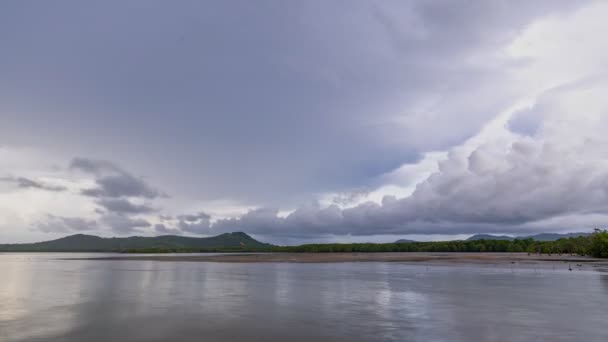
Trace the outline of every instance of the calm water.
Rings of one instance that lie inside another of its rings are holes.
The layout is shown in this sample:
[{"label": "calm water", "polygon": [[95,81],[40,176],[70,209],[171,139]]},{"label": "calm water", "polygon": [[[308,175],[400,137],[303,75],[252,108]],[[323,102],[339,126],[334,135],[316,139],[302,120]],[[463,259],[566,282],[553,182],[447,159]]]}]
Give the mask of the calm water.
[{"label": "calm water", "polygon": [[309,264],[238,264],[136,261],[64,261],[51,254],[0,254],[0,341],[183,341],[188,340],[221,341],[476,341],[608,341],[608,275],[592,271],[542,270],[511,268],[494,269],[490,267],[473,265],[453,267],[378,263]]}]

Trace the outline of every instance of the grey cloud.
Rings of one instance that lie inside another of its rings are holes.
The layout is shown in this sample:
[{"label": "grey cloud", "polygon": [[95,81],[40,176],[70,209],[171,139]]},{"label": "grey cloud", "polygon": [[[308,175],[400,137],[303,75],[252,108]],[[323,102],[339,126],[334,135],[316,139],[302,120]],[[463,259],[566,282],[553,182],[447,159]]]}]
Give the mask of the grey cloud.
[{"label": "grey cloud", "polygon": [[[503,54],[507,45],[524,29],[538,19],[587,5],[587,1],[469,1],[353,1],[250,2],[216,1],[167,3],[142,1],[126,7],[110,0],[95,5],[42,3],[32,6],[19,2],[3,6],[0,16],[0,32],[12,33],[0,40],[0,49],[14,53],[0,55],[0,110],[3,114],[0,136],[10,144],[44,146],[52,150],[68,149],[82,156],[91,152],[119,163],[75,157],[70,168],[93,176],[96,186],[81,193],[117,210],[101,214],[104,222],[124,232],[151,225],[125,214],[146,211],[117,200],[134,197],[151,200],[163,196],[158,190],[118,165],[136,165],[186,199],[207,200],[228,199],[257,206],[291,208],[317,194],[355,188],[373,188],[377,177],[418,158],[424,152],[449,149],[468,139],[497,114],[525,95],[511,73],[522,65]],[[275,209],[260,209],[212,224],[208,214],[185,215],[167,220],[165,228],[200,234],[241,230],[253,233],[287,235],[483,232],[518,229],[562,215],[605,213],[605,145],[564,134],[555,140],[538,138],[547,130],[530,117],[560,109],[544,103],[510,121],[509,129],[528,136],[506,146],[480,146],[473,151],[453,150],[445,163],[407,199],[385,198],[382,204],[366,203],[350,209],[305,205],[283,219]],[[334,204],[344,204],[365,194],[337,198]]]},{"label": "grey cloud", "polygon": [[162,223],[154,225],[155,231],[160,234],[172,234],[172,235],[184,233],[188,233],[198,235],[207,235],[211,234],[210,228],[211,226],[211,216],[204,212],[198,212],[200,213],[179,215],[175,217],[167,215],[159,215],[159,218]]},{"label": "grey cloud", "polygon": [[[250,233],[257,233],[267,235],[275,234],[282,235],[298,234],[300,230],[291,229],[293,230],[285,229],[284,219],[277,216],[279,210],[268,208],[261,208],[259,209],[252,210],[238,218],[233,218],[218,220],[213,226],[211,230],[213,234],[217,234],[225,232],[244,231]],[[302,231],[305,231],[307,227],[306,228],[302,227]]]},{"label": "grey cloud", "polygon": [[23,177],[16,177],[18,178],[10,177],[1,177],[0,181],[9,182],[15,183],[19,188],[29,189],[30,188],[43,190],[55,192],[60,192],[68,190],[65,186],[52,185],[48,184]]},{"label": "grey cloud", "polygon": [[159,220],[164,221],[162,222],[169,221],[173,220],[173,217],[170,215],[165,215],[161,214],[157,217],[159,217]]},{"label": "grey cloud", "polygon": [[95,174],[99,174],[104,172],[108,172],[125,173],[122,169],[112,162],[100,160],[94,160],[86,158],[77,157],[72,159],[69,166],[72,169],[77,169],[87,173]]},{"label": "grey cloud", "polygon": [[112,198],[125,197],[142,197],[150,199],[156,198],[163,195],[157,190],[148,185],[145,181],[134,176],[117,165],[107,161],[92,160],[84,158],[74,158],[70,164],[70,168],[96,175],[97,188],[83,190],[81,194],[92,197],[108,197]]},{"label": "grey cloud", "polygon": [[99,187],[94,189],[83,190],[83,194],[94,197],[120,197],[122,196],[133,197],[157,198],[159,195],[158,191],[150,188],[145,182],[130,175],[123,174],[121,175],[107,176],[97,179],[96,182]]},{"label": "grey cloud", "polygon": [[[312,205],[302,207],[285,218],[276,217],[277,210],[254,210],[237,219],[220,220],[210,228],[215,232],[241,230],[260,235],[321,235],[326,234],[349,235],[400,234],[451,234],[493,232],[526,232],[560,228],[577,220],[581,225],[599,221],[590,218],[608,216],[608,140],[603,133],[608,126],[608,101],[601,96],[608,88],[608,84],[600,83],[593,86],[586,85],[579,93],[576,88],[549,94],[532,110],[541,112],[544,118],[543,123],[534,136],[513,136],[511,141],[489,141],[471,149],[465,146],[452,149],[447,159],[439,163],[439,170],[417,186],[412,196],[401,199],[386,196],[381,204],[369,203],[342,210],[335,206],[324,208]],[[582,94],[596,101],[583,112],[588,121],[572,119],[579,109],[571,104]],[[589,229],[594,227],[570,227],[577,229]]]},{"label": "grey cloud", "polygon": [[[499,1],[306,1],[296,2],[272,1],[255,4],[250,2],[214,1],[171,3],[140,1],[126,8],[118,1],[102,1],[93,8],[82,3],[25,5],[19,2],[2,7],[0,31],[13,33],[2,41],[2,50],[15,52],[0,58],[0,109],[5,117],[0,133],[8,142],[61,146],[67,145],[84,152],[93,150],[112,160],[128,161],[137,155],[137,162],[171,185],[172,191],[206,200],[230,198],[273,206],[297,203],[315,193],[369,185],[370,179],[417,158],[420,152],[445,148],[468,138],[518,93],[509,86],[508,68],[514,68],[499,52],[525,27],[537,18],[585,5],[585,1],[513,1],[508,6]],[[78,159],[72,165],[86,172],[109,172],[115,165]],[[114,188],[87,192],[94,196],[123,194]],[[55,125],[46,120],[49,112],[54,113]],[[179,167],[158,167],[159,162]],[[145,196],[154,196],[155,191],[144,191]],[[94,20],[100,17],[108,18],[107,23]]]},{"label": "grey cloud", "polygon": [[210,230],[211,222],[210,224],[211,216],[203,212],[197,214],[187,215],[182,215],[177,217],[178,221],[177,226],[178,229],[184,232],[201,235],[206,235],[210,234]]},{"label": "grey cloud", "polygon": [[517,113],[509,120],[508,125],[509,129],[514,132],[519,134],[532,136],[535,135],[542,124],[542,117],[534,111],[530,110],[525,110]]},{"label": "grey cloud", "polygon": [[346,193],[337,195],[332,198],[332,203],[338,205],[349,205],[354,202],[356,202],[364,198],[371,192],[367,189],[356,189]]},{"label": "grey cloud", "polygon": [[181,234],[181,231],[178,229],[170,228],[168,227],[164,224],[155,224],[154,227],[154,229],[157,234],[166,235],[177,235]]},{"label": "grey cloud", "polygon": [[147,220],[139,218],[134,218],[124,215],[113,213],[106,213],[101,216],[100,221],[103,224],[108,227],[114,232],[121,235],[125,235],[139,232],[138,228],[147,228],[152,226]]},{"label": "grey cloud", "polygon": [[48,233],[66,233],[88,231],[97,229],[98,225],[96,221],[92,220],[88,220],[83,218],[71,217],[54,216],[49,214],[45,222],[42,222],[36,225],[36,229],[43,232]]},{"label": "grey cloud", "polygon": [[182,215],[178,216],[178,219],[187,222],[195,222],[201,220],[208,220],[212,217],[211,216],[203,212],[201,212],[197,214],[190,214]]},{"label": "grey cloud", "polygon": [[156,209],[152,207],[142,204],[135,204],[130,201],[126,199],[120,198],[103,198],[96,201],[96,203],[103,207],[108,211],[112,212],[133,214],[148,213],[156,211]]}]

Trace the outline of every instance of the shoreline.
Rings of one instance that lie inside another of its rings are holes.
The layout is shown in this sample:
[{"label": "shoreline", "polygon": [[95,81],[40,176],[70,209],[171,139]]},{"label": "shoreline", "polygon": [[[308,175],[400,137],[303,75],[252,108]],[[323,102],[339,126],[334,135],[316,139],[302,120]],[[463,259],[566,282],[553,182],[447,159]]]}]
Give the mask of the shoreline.
[{"label": "shoreline", "polygon": [[569,263],[574,265],[584,265],[597,267],[608,268],[608,260],[581,256],[559,255],[527,255],[527,253],[443,253],[421,252],[401,253],[396,252],[392,253],[276,253],[242,254],[200,255],[152,255],[130,256],[112,256],[77,258],[61,258],[61,260],[136,261],[183,262],[251,263],[333,263],[356,262],[391,262],[412,263],[455,264],[472,263],[498,265],[521,264]]}]

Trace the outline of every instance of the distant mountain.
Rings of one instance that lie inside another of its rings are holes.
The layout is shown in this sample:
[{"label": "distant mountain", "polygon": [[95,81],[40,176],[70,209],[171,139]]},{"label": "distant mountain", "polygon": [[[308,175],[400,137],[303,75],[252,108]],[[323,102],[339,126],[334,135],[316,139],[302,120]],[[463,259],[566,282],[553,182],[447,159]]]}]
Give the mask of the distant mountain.
[{"label": "distant mountain", "polygon": [[510,241],[515,239],[513,237],[501,235],[501,236],[486,234],[476,234],[478,235],[474,235],[467,239],[467,241],[486,240],[508,240]]},{"label": "distant mountain", "polygon": [[588,236],[592,233],[577,232],[579,233],[568,233],[564,234],[552,233],[542,233],[534,235],[513,237],[501,235],[501,236],[486,234],[480,234],[474,235],[467,239],[467,241],[484,240],[507,240],[511,241],[515,239],[525,239],[529,238],[533,239],[537,241],[555,241],[563,238],[567,238],[583,236]]},{"label": "distant mountain", "polygon": [[564,234],[548,233],[544,233],[528,236],[524,238],[531,238],[538,241],[555,241],[563,238],[567,238],[583,236],[587,236],[591,235],[591,233],[587,233],[580,232],[576,233],[568,233]]},{"label": "distant mountain", "polygon": [[395,241],[395,243],[408,243],[415,242],[414,240],[402,239]]},{"label": "distant mountain", "polygon": [[161,249],[188,248],[199,248],[203,249],[224,248],[254,248],[267,247],[271,245],[257,241],[245,233],[241,232],[233,232],[205,238],[190,237],[170,235],[153,237],[143,237],[137,236],[122,238],[104,238],[96,236],[80,234],[69,236],[55,240],[43,242],[26,244],[8,244],[0,245],[0,251],[62,252],[109,252],[140,249],[150,249],[157,248]]}]

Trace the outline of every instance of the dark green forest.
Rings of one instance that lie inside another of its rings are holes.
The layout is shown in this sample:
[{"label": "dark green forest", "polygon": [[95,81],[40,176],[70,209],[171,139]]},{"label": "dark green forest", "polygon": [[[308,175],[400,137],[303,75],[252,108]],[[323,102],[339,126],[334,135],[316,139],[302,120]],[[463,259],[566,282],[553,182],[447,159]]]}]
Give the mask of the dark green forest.
[{"label": "dark green forest", "polygon": [[297,246],[274,246],[270,245],[258,247],[201,248],[149,248],[124,250],[128,253],[181,253],[204,252],[275,252],[298,253],[326,253],[345,252],[349,253],[386,252],[495,252],[504,253],[555,254],[567,254],[586,255],[595,257],[608,258],[608,230],[596,230],[592,235],[566,238],[555,241],[538,241],[531,238],[509,240],[483,240],[463,241],[419,242],[385,243],[380,244],[372,243],[330,244],[308,244]]},{"label": "dark green forest", "polygon": [[159,251],[203,250],[221,248],[229,250],[240,250],[244,248],[264,248],[272,246],[258,241],[243,232],[233,232],[205,238],[168,235],[164,236],[148,237],[135,236],[122,238],[104,238],[91,235],[77,234],[50,241],[25,244],[8,244],[0,245],[0,252],[123,252],[132,250],[136,251],[143,250]]},{"label": "dark green forest", "polygon": [[79,234],[51,241],[29,244],[0,245],[0,252],[111,252],[134,253],[205,253],[220,252],[224,253],[245,252],[322,253],[344,252],[348,253],[387,252],[483,252],[548,254],[572,254],[608,258],[608,231],[599,229],[590,235],[564,238],[554,241],[540,241],[529,237],[511,240],[493,239],[482,239],[447,241],[425,242],[405,241],[392,243],[308,244],[296,246],[278,246],[259,242],[243,232],[228,233],[206,238],[198,238],[178,236],[107,238]]}]

